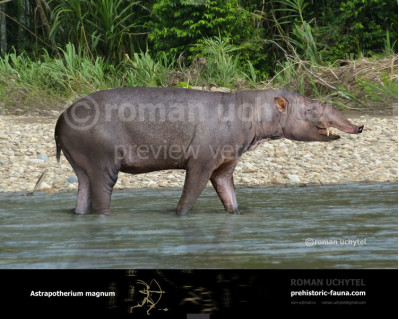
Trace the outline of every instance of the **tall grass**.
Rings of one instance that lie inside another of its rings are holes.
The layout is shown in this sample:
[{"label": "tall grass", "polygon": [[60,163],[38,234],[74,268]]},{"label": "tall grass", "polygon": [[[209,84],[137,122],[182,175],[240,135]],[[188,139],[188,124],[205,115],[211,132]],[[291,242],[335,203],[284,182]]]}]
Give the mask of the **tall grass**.
[{"label": "tall grass", "polygon": [[[279,33],[279,37],[285,42],[289,51],[294,51],[304,60],[317,64],[322,63],[320,55],[318,51],[317,44],[314,38],[312,28],[310,24],[303,19],[303,12],[308,4],[303,0],[275,0],[274,2],[280,5],[278,9],[274,9],[272,13],[275,25]],[[287,24],[293,25],[292,35],[290,36],[285,33],[283,27]],[[281,13],[281,17],[277,18],[277,13]]]},{"label": "tall grass", "polygon": [[163,54],[153,57],[149,51],[134,53],[130,56],[126,53],[122,62],[115,67],[100,56],[93,58],[89,52],[83,47],[76,47],[69,42],[64,48],[58,48],[59,56],[53,58],[48,51],[44,50],[40,58],[33,60],[25,53],[18,54],[15,52],[4,55],[0,60],[0,98],[8,104],[29,104],[32,99],[40,102],[41,96],[47,95],[66,100],[74,96],[84,95],[94,91],[123,86],[166,86],[173,82],[171,78],[179,76],[178,86],[182,87],[181,83],[186,83],[185,87],[191,87],[191,85],[214,85],[234,88],[234,82],[241,78],[242,82],[246,78],[251,87],[255,87],[257,79],[254,67],[249,63],[248,75],[241,69],[238,59],[238,48],[230,44],[229,39],[217,38],[204,39],[203,44],[197,48],[199,57],[206,57],[206,63],[200,68],[196,68],[195,77],[191,76],[193,72],[193,66],[185,66]]},{"label": "tall grass", "polygon": [[206,57],[207,61],[206,68],[202,75],[202,80],[208,83],[214,82],[218,85],[230,88],[237,79],[241,79],[245,77],[244,73],[240,66],[238,50],[239,48],[231,44],[229,38],[223,38],[219,35],[218,37],[209,38],[205,38],[201,43],[197,45],[197,50],[201,56]]},{"label": "tall grass", "polygon": [[385,103],[388,101],[392,101],[392,103],[397,102],[398,92],[398,81],[390,78],[385,74],[382,74],[380,83],[374,83],[370,80],[361,78],[357,79],[359,86],[364,92],[369,100],[373,102]]},{"label": "tall grass", "polygon": [[[63,35],[73,43],[77,43],[79,47],[85,48],[92,58],[95,56],[102,56],[108,62],[116,63],[120,62],[125,54],[133,51],[134,45],[132,38],[133,30],[140,25],[134,18],[135,12],[134,8],[140,1],[112,0],[100,0],[96,1],[82,0],[57,0],[58,5],[54,9],[51,15],[50,21],[51,25],[51,31],[50,35],[52,39]],[[69,26],[65,29],[61,26]]]},{"label": "tall grass", "polygon": [[395,40],[391,45],[390,34],[389,30],[386,30],[386,36],[384,40],[384,49],[383,54],[387,56],[393,55],[395,51],[396,53],[397,40]]},{"label": "tall grass", "polygon": [[303,15],[304,10],[308,4],[303,0],[274,0],[274,2],[281,5],[281,9],[274,9],[275,12],[281,11],[285,14],[283,15],[284,19],[284,22],[280,22],[280,24],[283,23],[289,23],[289,20],[290,22],[292,18],[298,18],[298,16],[301,23],[302,24],[304,24],[304,20]]},{"label": "tall grass", "polygon": [[32,99],[40,101],[41,96],[50,96],[60,98],[67,98],[71,96],[89,93],[98,90],[120,85],[115,79],[119,79],[117,75],[110,76],[112,67],[104,63],[104,61],[101,57],[97,57],[94,61],[81,50],[76,50],[72,44],[68,44],[65,49],[60,49],[62,56],[58,58],[52,58],[48,52],[44,50],[41,58],[37,60],[33,60],[25,53],[17,54],[16,52],[5,54],[3,58],[0,58],[0,83],[3,88],[2,99],[7,103],[25,103],[21,99],[26,100],[26,104],[30,103]]},{"label": "tall grass", "polygon": [[15,51],[0,57],[0,100],[8,104],[29,104],[32,99],[40,101],[40,96],[50,96],[65,100],[71,97],[85,95],[95,91],[122,86],[167,86],[168,76],[173,75],[173,66],[175,62],[162,55],[157,59],[153,59],[148,51],[135,54],[130,58],[126,53],[124,61],[116,67],[106,61],[101,57],[92,58],[86,50],[69,43],[63,48],[59,48],[60,55],[54,59],[46,49],[38,60],[33,60],[25,53],[17,54]]},{"label": "tall grass", "polygon": [[[84,48],[76,47],[70,43],[62,48],[58,48],[59,54],[56,58],[44,49],[39,59],[33,59],[25,53],[7,53],[0,57],[0,105],[21,106],[52,104],[51,100],[62,101],[103,89],[126,86],[175,86],[182,87],[215,85],[232,88],[284,88],[301,93],[307,96],[326,101],[335,95],[346,100],[342,103],[338,101],[335,105],[345,105],[347,100],[362,106],[368,106],[368,101],[388,105],[397,99],[397,80],[394,65],[397,69],[397,54],[377,61],[362,60],[366,71],[356,79],[349,73],[353,70],[350,66],[334,67],[317,65],[313,62],[291,59],[279,61],[276,65],[276,75],[264,82],[258,77],[254,67],[250,62],[242,67],[239,62],[239,48],[231,44],[229,40],[217,37],[204,39],[202,45],[197,47],[197,60],[187,67],[177,59],[171,59],[162,54],[155,57],[148,50],[130,55],[125,54],[123,61],[115,67],[100,56],[93,58]],[[373,76],[367,77],[373,71]],[[359,68],[359,62],[355,65]],[[197,63],[201,59],[201,64]]]},{"label": "tall grass", "polygon": [[147,87],[166,86],[167,81],[167,73],[172,70],[174,62],[167,58],[167,54],[161,54],[160,58],[156,60],[153,59],[148,50],[147,52],[134,53],[131,59],[126,53],[123,64],[125,76],[125,86],[142,86]]}]

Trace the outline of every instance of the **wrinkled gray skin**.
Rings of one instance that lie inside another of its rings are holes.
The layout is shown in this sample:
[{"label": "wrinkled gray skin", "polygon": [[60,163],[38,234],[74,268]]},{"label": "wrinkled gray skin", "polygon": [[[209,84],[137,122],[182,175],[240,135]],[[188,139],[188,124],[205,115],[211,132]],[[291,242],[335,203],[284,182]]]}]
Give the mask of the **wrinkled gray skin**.
[{"label": "wrinkled gray skin", "polygon": [[111,194],[117,179],[119,171],[134,174],[170,169],[185,169],[186,174],[183,192],[177,207],[177,214],[186,215],[210,179],[227,212],[239,213],[233,182],[233,171],[242,154],[257,147],[263,141],[285,138],[301,141],[332,141],[340,137],[329,133],[328,127],[333,127],[347,133],[361,133],[364,126],[354,126],[334,107],[307,98],[298,94],[282,90],[269,90],[247,91],[235,93],[222,93],[170,88],[120,88],[94,93],[82,99],[71,106],[59,117],[55,131],[58,161],[61,149],[75,171],[79,182],[78,195],[75,213],[110,213]]}]

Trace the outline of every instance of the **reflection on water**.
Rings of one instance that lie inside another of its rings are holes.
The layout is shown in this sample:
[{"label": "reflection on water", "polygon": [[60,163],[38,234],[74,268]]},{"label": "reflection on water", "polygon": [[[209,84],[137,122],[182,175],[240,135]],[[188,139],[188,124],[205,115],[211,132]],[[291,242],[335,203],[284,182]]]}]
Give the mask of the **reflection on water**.
[{"label": "reflection on water", "polygon": [[367,183],[330,186],[296,187],[290,188],[265,187],[237,189],[238,200],[244,215],[230,215],[225,213],[220,202],[213,189],[206,189],[197,202],[194,209],[188,217],[183,218],[175,216],[174,212],[181,193],[181,189],[146,189],[115,191],[112,203],[113,212],[110,216],[87,215],[81,216],[70,213],[76,201],[76,193],[63,193],[51,194],[37,193],[33,196],[25,196],[20,193],[0,194],[0,268],[325,268],[397,268],[397,183]]}]

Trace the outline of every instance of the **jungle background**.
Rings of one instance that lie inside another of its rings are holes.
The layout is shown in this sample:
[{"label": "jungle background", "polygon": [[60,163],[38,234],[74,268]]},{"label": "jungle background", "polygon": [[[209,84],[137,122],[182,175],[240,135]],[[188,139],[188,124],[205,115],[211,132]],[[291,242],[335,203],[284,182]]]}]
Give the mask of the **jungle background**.
[{"label": "jungle background", "polygon": [[398,85],[398,67],[397,46],[398,30],[397,1],[391,0],[194,0],[151,0],[143,1],[119,0],[0,0],[0,113],[21,115],[34,110],[41,112],[51,109],[63,108],[79,97],[98,90],[126,86],[166,86],[231,91],[250,89],[285,88],[342,108],[361,110],[391,107],[397,103]]}]

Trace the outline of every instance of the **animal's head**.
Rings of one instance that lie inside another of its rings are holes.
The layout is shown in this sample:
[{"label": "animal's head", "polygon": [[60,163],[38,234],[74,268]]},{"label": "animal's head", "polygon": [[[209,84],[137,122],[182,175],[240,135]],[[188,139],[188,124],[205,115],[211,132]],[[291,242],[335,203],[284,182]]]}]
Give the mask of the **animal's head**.
[{"label": "animal's head", "polygon": [[336,140],[341,137],[337,134],[332,132],[331,128],[335,128],[346,133],[357,134],[363,131],[363,125],[358,126],[351,123],[346,119],[342,112],[330,105],[319,102],[305,97],[299,94],[283,91],[277,91],[274,100],[274,104],[280,115],[279,121],[285,138],[301,141],[317,141],[326,142]]}]

